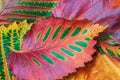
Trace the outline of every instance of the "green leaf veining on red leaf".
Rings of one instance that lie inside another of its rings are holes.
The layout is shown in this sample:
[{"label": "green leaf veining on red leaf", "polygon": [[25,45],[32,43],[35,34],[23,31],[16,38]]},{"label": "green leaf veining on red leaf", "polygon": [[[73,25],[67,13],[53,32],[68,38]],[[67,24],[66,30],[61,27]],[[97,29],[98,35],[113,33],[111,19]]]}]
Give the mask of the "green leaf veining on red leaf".
[{"label": "green leaf veining on red leaf", "polygon": [[[92,39],[99,34],[98,33],[103,31],[103,30],[107,28],[107,26],[103,27],[97,24],[93,25],[90,21],[84,20],[72,20],[72,21],[61,19],[50,17],[51,18],[42,19],[36,22],[32,27],[30,31],[28,31],[28,32],[24,38],[21,51],[12,51],[8,58],[8,62],[9,68],[15,76],[16,75],[19,79],[34,80],[53,80],[62,78],[64,76],[68,75],[68,73],[75,72],[77,67],[84,67],[84,63],[88,62],[88,61],[92,60],[92,55],[95,51],[95,49],[93,48],[96,43],[96,41]],[[76,29],[79,29],[77,32]]]}]

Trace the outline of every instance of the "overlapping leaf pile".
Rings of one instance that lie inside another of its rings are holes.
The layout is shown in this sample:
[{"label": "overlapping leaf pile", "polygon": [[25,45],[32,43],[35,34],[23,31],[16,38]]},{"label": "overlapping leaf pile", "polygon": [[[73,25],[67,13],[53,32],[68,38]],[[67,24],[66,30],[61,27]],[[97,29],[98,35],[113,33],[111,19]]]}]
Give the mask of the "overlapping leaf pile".
[{"label": "overlapping leaf pile", "polygon": [[[0,0],[0,24],[9,24],[13,21],[17,21],[10,25],[1,26],[0,29],[0,80],[17,80],[17,78],[21,80],[52,80],[61,79],[66,76],[70,73],[76,72],[76,68],[83,67],[85,63],[92,60],[92,56],[95,52],[95,45],[97,41],[96,49],[98,49],[100,53],[96,56],[92,62],[88,64],[85,68],[80,68],[77,73],[64,78],[66,80],[80,80],[78,79],[87,80],[108,80],[112,79],[119,80],[120,78],[120,64],[116,61],[120,61],[120,48],[119,44],[120,40],[119,32],[120,32],[119,26],[120,16],[120,0],[87,0],[89,1],[83,0]],[[35,22],[32,26],[31,31],[30,28],[31,24],[29,24],[25,21],[25,18],[29,22]],[[52,11],[55,17],[49,17],[52,15]],[[109,23],[109,29],[107,26],[103,26]],[[97,35],[101,32],[104,32],[99,36]],[[8,69],[8,65],[11,71],[11,73]],[[113,75],[108,77],[108,74]],[[22,20],[23,22],[18,23]],[[38,20],[37,22],[34,21]],[[48,17],[50,18],[44,18]],[[53,11],[54,8],[54,13]]]},{"label": "overlapping leaf pile", "polygon": [[[104,32],[97,38],[96,38],[100,43],[97,47],[102,55],[103,54],[104,54],[103,56],[107,56],[105,54],[106,54],[114,58],[119,61],[119,58],[120,53],[119,51],[120,37],[119,35],[120,31],[119,26],[120,28],[120,8],[119,6],[120,0],[91,0],[87,1],[83,0],[77,0],[76,2],[73,0],[60,0],[57,7],[55,8],[54,15],[57,17],[61,17],[67,19],[78,19],[78,20],[86,18],[90,20],[94,21],[94,23],[98,23],[103,25],[105,24],[109,24],[109,28]],[[119,74],[119,65],[116,65],[112,64],[118,62],[113,60],[112,61],[113,62],[109,63],[102,64],[104,65],[98,64],[104,62],[103,57],[99,55],[100,58],[97,57],[94,64],[89,64],[93,66],[93,70],[91,66],[86,67],[83,71],[83,69],[80,69],[80,72],[85,72],[85,74],[83,73],[76,74],[72,76],[69,76],[69,79],[67,78],[64,79],[67,80],[65,79],[69,80],[77,80],[81,79],[86,80],[108,80],[113,79],[118,80],[120,79]],[[95,74],[92,74],[92,71],[94,71],[94,68],[98,69],[100,71],[97,71],[95,70]],[[90,70],[92,70],[89,72],[84,70],[87,68]],[[111,61],[109,58],[108,60],[108,62],[110,62]],[[108,64],[106,67],[105,69],[105,67],[106,64]],[[111,73],[111,68],[113,69]],[[100,74],[96,73],[97,72],[101,73]],[[108,76],[111,74],[113,76]],[[106,60],[108,59],[106,57],[105,57]],[[91,67],[91,69],[89,68],[87,67]],[[104,67],[103,68],[103,69],[100,68]],[[108,69],[106,70],[105,70],[106,68]],[[111,65],[110,67],[108,66]],[[100,61],[101,59],[101,62]],[[99,76],[96,76],[97,75]],[[119,64],[119,62],[118,63]]]},{"label": "overlapping leaf pile", "polygon": [[120,14],[120,5],[119,7],[120,0],[92,0],[87,1],[83,0],[76,0],[78,1],[70,0],[60,0],[58,3],[57,7],[54,10],[54,16],[71,20],[72,19],[79,20],[87,18],[87,19],[91,20],[95,23],[98,23],[102,25],[109,24],[109,28],[100,35],[97,39],[97,40],[105,43],[106,44],[110,44],[114,45],[119,44],[120,40],[120,36],[119,35],[120,31],[119,27],[120,23],[120,18],[119,20]]}]

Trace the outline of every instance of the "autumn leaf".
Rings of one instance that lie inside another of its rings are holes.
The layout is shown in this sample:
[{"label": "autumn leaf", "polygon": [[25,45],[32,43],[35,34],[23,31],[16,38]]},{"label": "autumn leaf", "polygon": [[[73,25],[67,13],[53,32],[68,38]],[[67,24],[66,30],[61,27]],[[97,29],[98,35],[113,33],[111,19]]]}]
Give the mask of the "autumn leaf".
[{"label": "autumn leaf", "polygon": [[7,58],[11,51],[11,49],[18,50],[20,50],[23,38],[26,33],[30,28],[32,24],[29,24],[25,21],[22,22],[18,24],[15,22],[14,23],[9,25],[10,26],[6,26],[4,25],[0,26],[0,80],[14,80],[16,79],[12,79],[14,78],[8,69],[7,60]]},{"label": "autumn leaf", "polygon": [[42,19],[38,21],[33,25],[31,30],[29,31],[28,32],[24,38],[23,43],[21,49],[23,50],[19,51],[12,51],[8,58],[8,62],[9,68],[13,74],[19,78],[19,79],[32,80],[51,80],[60,79],[64,76],[66,76],[69,74],[67,73],[75,72],[77,67],[84,67],[84,63],[85,63],[92,60],[92,55],[95,51],[95,49],[93,48],[96,43],[96,42],[93,38],[98,35],[99,32],[101,32],[107,28],[107,26],[104,26],[104,27],[97,24],[92,24],[91,21],[85,20],[70,20],[72,21],[67,20],[50,17],[51,18]]},{"label": "autumn leaf", "polygon": [[94,57],[94,60],[86,64],[86,67],[82,68],[79,68],[76,73],[74,73],[66,77],[63,77],[65,78],[61,80],[119,80],[120,78],[120,66],[119,62],[114,59],[113,58],[103,54],[104,55],[100,55],[100,54],[98,51],[97,53]]},{"label": "autumn leaf", "polygon": [[29,22],[33,22],[37,19],[45,17],[47,17],[51,16],[53,8],[57,5],[57,0],[1,0],[0,3],[0,19],[1,23],[0,21],[1,24],[6,23],[12,23],[8,20],[16,21],[20,21],[27,20]]}]

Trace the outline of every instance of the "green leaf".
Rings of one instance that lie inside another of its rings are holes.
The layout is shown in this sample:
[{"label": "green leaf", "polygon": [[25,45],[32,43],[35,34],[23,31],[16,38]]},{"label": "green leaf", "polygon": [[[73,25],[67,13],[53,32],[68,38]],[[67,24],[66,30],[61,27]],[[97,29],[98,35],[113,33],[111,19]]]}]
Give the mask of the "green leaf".
[{"label": "green leaf", "polygon": [[8,57],[8,55],[11,51],[12,50],[20,50],[20,47],[22,43],[23,38],[26,33],[30,28],[31,24],[27,24],[27,23],[28,22],[24,21],[18,24],[15,22],[7,27],[3,25],[1,26],[0,27],[0,80],[13,80],[13,76],[12,75],[8,69],[8,66],[6,58]]},{"label": "green leaf", "polygon": [[100,44],[102,51],[112,57],[120,58],[120,46],[119,45],[115,46],[114,46],[107,44],[101,42]]}]

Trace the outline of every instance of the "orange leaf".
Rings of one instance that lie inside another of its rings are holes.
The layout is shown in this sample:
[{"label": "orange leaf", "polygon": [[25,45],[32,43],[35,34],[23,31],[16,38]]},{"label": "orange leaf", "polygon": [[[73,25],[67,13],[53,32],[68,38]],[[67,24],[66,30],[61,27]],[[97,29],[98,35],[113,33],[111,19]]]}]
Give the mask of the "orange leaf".
[{"label": "orange leaf", "polygon": [[64,78],[63,80],[120,80],[120,63],[116,61],[116,60],[112,58],[107,56],[108,55],[102,55],[98,52],[97,51],[97,56],[93,57],[96,58],[91,62],[86,65],[87,66],[83,68],[79,68],[77,72],[73,74],[72,74],[69,76]]}]

